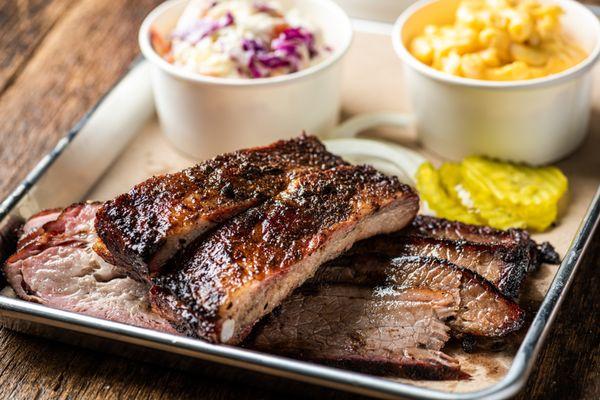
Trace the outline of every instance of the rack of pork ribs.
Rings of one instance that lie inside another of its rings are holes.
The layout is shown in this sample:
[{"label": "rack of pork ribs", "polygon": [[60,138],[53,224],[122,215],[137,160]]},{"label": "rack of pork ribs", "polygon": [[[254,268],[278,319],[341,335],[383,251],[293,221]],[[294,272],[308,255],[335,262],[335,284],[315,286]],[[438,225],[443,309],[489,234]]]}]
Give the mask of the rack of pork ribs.
[{"label": "rack of pork ribs", "polygon": [[456,359],[441,351],[452,337],[498,338],[520,329],[525,314],[516,302],[526,275],[544,262],[559,262],[550,244],[537,245],[523,230],[502,231],[417,215],[419,198],[411,188],[367,166],[352,166],[330,153],[315,137],[303,136],[262,147],[228,153],[174,174],[153,177],[106,203],[90,202],[35,214],[23,225],[16,252],[3,266],[5,277],[18,297],[56,308],[151,329],[194,337],[215,343],[225,343],[361,371],[420,379],[468,379]]}]

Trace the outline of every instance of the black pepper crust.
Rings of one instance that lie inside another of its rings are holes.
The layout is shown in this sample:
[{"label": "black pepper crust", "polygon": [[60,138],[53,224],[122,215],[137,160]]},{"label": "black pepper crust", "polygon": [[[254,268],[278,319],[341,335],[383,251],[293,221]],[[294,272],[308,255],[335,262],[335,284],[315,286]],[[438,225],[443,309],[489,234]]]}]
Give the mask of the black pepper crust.
[{"label": "black pepper crust", "polygon": [[[303,135],[297,138],[279,141],[268,146],[248,149],[222,155],[177,173],[153,177],[135,186],[128,192],[104,204],[98,212],[96,220],[96,229],[102,242],[95,247],[99,254],[109,262],[133,269],[132,275],[143,276],[158,272],[166,260],[188,241],[215,225],[275,195],[285,187],[288,181],[288,173],[299,168],[309,168],[326,169],[346,164],[342,159],[328,152],[320,141],[315,137]],[[171,249],[164,249],[168,238],[180,242]],[[162,251],[168,251],[167,256],[155,257]],[[192,232],[193,238],[185,237]]]},{"label": "black pepper crust", "polygon": [[287,188],[274,198],[233,218],[186,250],[172,261],[177,264],[177,270],[154,279],[155,286],[151,292],[155,309],[185,332],[197,335],[209,341],[217,342],[222,313],[237,298],[249,282],[272,279],[289,271],[296,263],[321,249],[335,231],[345,224],[352,224],[365,218],[391,203],[401,200],[407,205],[405,211],[414,215],[418,207],[418,197],[412,189],[400,183],[397,178],[384,175],[369,167],[356,167],[344,166],[333,169],[300,174],[293,178]]}]

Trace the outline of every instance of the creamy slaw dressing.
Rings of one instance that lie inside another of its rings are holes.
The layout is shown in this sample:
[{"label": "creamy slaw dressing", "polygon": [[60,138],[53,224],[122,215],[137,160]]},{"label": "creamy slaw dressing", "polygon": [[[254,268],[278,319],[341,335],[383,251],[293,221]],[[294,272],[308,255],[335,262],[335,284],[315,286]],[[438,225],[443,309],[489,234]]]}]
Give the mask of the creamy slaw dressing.
[{"label": "creamy slaw dressing", "polygon": [[217,1],[200,0],[190,2],[181,16],[171,37],[171,46],[168,54],[162,55],[172,64],[192,72],[210,76],[234,78],[255,78],[268,77],[291,73],[307,68],[321,61],[329,51],[323,44],[320,30],[301,16],[296,9],[285,10],[278,1],[225,0]]}]

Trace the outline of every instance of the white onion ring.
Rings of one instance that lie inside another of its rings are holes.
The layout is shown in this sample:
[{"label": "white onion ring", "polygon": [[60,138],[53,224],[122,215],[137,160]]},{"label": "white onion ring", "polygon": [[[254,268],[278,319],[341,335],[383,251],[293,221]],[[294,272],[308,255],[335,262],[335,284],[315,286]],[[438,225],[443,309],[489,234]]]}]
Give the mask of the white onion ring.
[{"label": "white onion ring", "polygon": [[420,165],[426,161],[424,157],[414,151],[397,144],[370,139],[354,138],[341,138],[339,139],[328,139],[323,141],[328,151],[338,155],[350,162],[356,164],[369,164],[386,173],[397,176],[404,183],[414,186],[416,181],[416,172]]}]

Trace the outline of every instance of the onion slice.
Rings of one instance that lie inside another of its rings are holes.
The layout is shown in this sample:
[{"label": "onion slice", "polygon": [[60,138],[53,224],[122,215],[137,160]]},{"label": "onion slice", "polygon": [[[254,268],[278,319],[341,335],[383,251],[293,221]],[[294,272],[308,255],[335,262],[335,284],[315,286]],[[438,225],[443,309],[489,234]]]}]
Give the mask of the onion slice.
[{"label": "onion slice", "polygon": [[426,161],[424,157],[414,151],[397,144],[377,140],[357,138],[342,138],[338,139],[328,139],[323,141],[328,151],[338,155],[350,162],[356,164],[369,164],[382,171],[391,175],[395,175],[404,183],[414,186],[416,182],[416,172],[420,165]]}]

